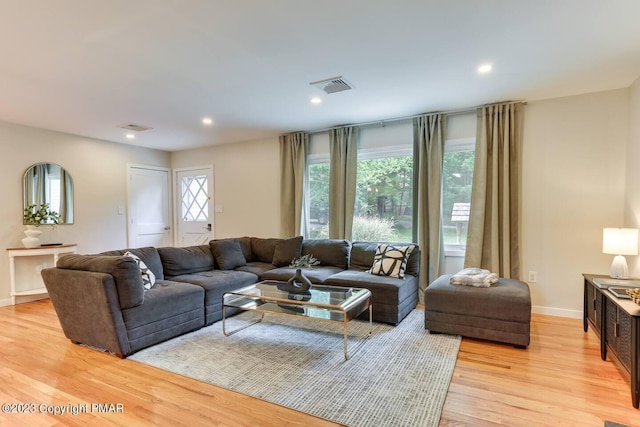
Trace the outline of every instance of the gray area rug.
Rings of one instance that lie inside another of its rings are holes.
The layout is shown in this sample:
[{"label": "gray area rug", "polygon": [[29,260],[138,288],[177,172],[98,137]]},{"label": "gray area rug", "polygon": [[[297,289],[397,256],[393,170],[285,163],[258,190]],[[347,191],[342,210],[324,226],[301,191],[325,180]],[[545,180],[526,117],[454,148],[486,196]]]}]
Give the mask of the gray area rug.
[{"label": "gray area rug", "polygon": [[[431,335],[424,328],[424,311],[415,310],[397,327],[373,323],[373,333],[367,341],[363,340],[368,330],[368,322],[357,320],[349,323],[349,343],[350,361],[343,358],[342,325],[268,314],[263,321],[226,338],[221,332],[221,322],[141,351],[128,358],[133,360],[333,421],[350,426],[437,426],[455,365],[460,345],[460,336]],[[254,313],[244,313],[228,320],[227,329],[233,330],[256,318]]]}]

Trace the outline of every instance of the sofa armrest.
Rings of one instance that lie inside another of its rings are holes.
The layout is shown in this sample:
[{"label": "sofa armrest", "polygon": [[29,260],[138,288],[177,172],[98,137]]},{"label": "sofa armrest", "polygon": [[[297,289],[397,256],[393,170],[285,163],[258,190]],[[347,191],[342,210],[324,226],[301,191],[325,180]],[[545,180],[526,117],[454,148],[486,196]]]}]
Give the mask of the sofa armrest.
[{"label": "sofa armrest", "polygon": [[119,302],[118,295],[113,277],[109,274],[89,271],[48,268],[41,272],[46,287],[66,337],[75,342],[103,349],[123,357],[131,352]]}]

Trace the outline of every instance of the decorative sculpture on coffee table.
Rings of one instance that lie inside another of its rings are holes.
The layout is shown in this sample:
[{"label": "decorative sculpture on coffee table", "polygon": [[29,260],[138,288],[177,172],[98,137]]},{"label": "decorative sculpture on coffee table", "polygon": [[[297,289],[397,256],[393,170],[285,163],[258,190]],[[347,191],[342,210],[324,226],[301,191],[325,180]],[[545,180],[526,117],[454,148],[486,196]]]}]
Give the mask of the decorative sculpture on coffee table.
[{"label": "decorative sculpture on coffee table", "polygon": [[289,268],[295,268],[296,270],[295,275],[288,280],[283,290],[286,290],[292,293],[307,293],[311,286],[311,282],[302,272],[302,268],[312,268],[312,267],[320,264],[320,261],[310,254],[307,254],[293,260],[289,266]]}]

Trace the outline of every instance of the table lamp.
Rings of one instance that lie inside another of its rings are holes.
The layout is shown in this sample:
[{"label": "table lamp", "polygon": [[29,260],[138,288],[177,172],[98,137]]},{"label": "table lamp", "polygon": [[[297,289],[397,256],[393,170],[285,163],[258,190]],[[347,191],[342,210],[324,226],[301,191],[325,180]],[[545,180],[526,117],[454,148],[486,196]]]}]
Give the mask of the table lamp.
[{"label": "table lamp", "polygon": [[603,233],[603,253],[616,255],[612,263],[610,277],[617,279],[628,279],[629,277],[627,262],[624,255],[638,255],[638,240],[639,230],[628,228],[604,228]]}]

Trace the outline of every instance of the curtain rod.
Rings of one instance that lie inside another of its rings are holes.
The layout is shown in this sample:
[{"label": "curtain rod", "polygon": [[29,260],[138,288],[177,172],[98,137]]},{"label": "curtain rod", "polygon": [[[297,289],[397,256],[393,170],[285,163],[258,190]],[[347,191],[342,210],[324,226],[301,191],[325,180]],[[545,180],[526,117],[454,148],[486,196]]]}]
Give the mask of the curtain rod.
[{"label": "curtain rod", "polygon": [[446,111],[438,112],[425,113],[408,116],[365,122],[350,124],[339,125],[326,128],[305,131],[310,134],[325,132],[333,129],[350,126],[364,127],[378,124],[383,126],[389,123],[394,123],[413,119],[418,117],[439,114],[453,115],[474,112],[479,108],[495,105],[511,104],[522,103],[526,105],[527,101],[518,100],[514,101],[510,101],[484,104],[478,106]]}]

